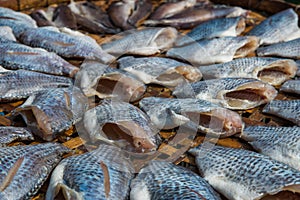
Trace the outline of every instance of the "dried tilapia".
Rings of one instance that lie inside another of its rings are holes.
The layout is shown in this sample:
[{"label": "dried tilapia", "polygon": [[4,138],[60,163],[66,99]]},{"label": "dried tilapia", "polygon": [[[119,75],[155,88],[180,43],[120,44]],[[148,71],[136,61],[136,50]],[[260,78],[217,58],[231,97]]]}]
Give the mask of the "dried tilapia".
[{"label": "dried tilapia", "polygon": [[233,60],[233,58],[238,58],[243,57],[255,51],[258,46],[258,38],[253,36],[251,37],[231,37],[227,36],[229,37],[224,37],[205,40],[199,41],[200,42],[195,42],[185,46],[172,48],[167,52],[167,56],[187,61],[195,65],[205,65],[210,64],[227,62]]},{"label": "dried tilapia", "polygon": [[38,10],[34,10],[30,15],[36,22],[39,27],[46,26],[55,26],[55,24],[51,21],[53,20],[49,19],[47,14],[44,10],[40,9]]},{"label": "dried tilapia", "polygon": [[44,144],[32,145],[20,146],[6,147],[0,148],[0,200],[25,199],[30,199],[36,194],[43,184],[49,175],[52,170],[59,162],[63,154],[68,153],[70,150],[66,147],[60,144],[56,143],[42,143]]},{"label": "dried tilapia", "polygon": [[16,115],[20,114],[25,121],[29,129],[36,135],[47,141],[53,140],[57,135],[63,131],[70,129],[72,125],[80,120],[83,114],[86,109],[87,100],[79,89],[75,87],[70,88],[59,88],[53,89],[30,96],[25,102],[25,103],[15,109],[13,114]]},{"label": "dried tilapia", "polygon": [[32,27],[36,27],[36,22],[28,15],[24,13],[14,11],[14,10],[8,8],[0,7],[0,19],[9,20],[17,21],[24,24],[27,24]]},{"label": "dried tilapia", "polygon": [[24,31],[25,30],[33,28],[35,28],[37,27],[30,24],[27,23],[27,24],[21,21],[10,19],[2,19],[0,16],[0,26],[7,26],[11,28],[13,32],[13,33],[17,39],[20,37],[20,36]]},{"label": "dried tilapia", "polygon": [[271,44],[280,42],[285,41],[287,41],[300,37],[300,30],[298,26],[298,16],[296,12],[292,9],[291,8],[286,10],[285,10],[278,13],[268,18],[252,29],[247,35],[256,36],[260,38],[260,44]]},{"label": "dried tilapia", "polygon": [[203,23],[199,25],[193,29],[185,35],[178,39],[175,44],[177,46],[181,46],[189,44],[199,40],[205,39],[209,39],[217,37],[233,36],[233,37],[237,36],[244,31],[245,27],[245,22],[244,18],[240,17],[233,17],[229,18],[220,18],[211,20]]},{"label": "dried tilapia", "polygon": [[4,67],[10,69],[24,69],[34,71],[43,72],[51,74],[62,75],[74,76],[79,69],[79,68],[72,65],[54,53],[48,52],[44,49],[34,48],[21,44],[14,42],[10,42],[6,43],[0,43],[0,64]]},{"label": "dried tilapia", "polygon": [[140,171],[136,178],[133,179],[131,184],[130,199],[134,200],[149,199],[202,199],[217,200],[221,200],[221,198],[205,180],[195,173],[185,168],[175,165],[171,163],[160,161],[152,161]]},{"label": "dried tilapia", "polygon": [[127,56],[129,57],[124,57],[118,60],[120,68],[125,70],[135,75],[140,79],[146,84],[152,83],[159,84],[165,86],[169,86],[174,87],[183,82],[183,81],[194,82],[198,81],[203,77],[200,71],[192,66],[172,59],[159,57],[153,57],[135,58],[131,56]]},{"label": "dried tilapia", "polygon": [[300,142],[300,127],[278,127],[256,126],[250,126],[246,127],[240,137],[244,139],[250,143],[253,147],[261,153],[265,155],[269,156],[273,159],[285,163],[298,170],[300,170],[300,156],[299,152]]},{"label": "dried tilapia", "polygon": [[291,93],[300,94],[300,80],[289,80],[287,81],[281,86],[280,91],[288,92]]},{"label": "dried tilapia", "polygon": [[54,10],[52,20],[54,23],[56,27],[66,27],[72,29],[77,29],[77,23],[76,18],[70,8],[66,5],[58,5]]},{"label": "dried tilapia", "polygon": [[124,101],[128,101],[132,102],[140,99],[146,90],[146,85],[138,79],[125,71],[113,68],[95,61],[85,61],[81,66],[80,72],[77,73],[76,80],[79,86],[87,97],[98,95],[99,98],[116,98]]},{"label": "dried tilapia", "polygon": [[84,126],[87,131],[89,136],[92,141],[99,140],[118,145],[125,149],[141,152],[148,151],[156,150],[156,149],[160,143],[160,138],[158,134],[158,130],[156,128],[151,122],[148,116],[136,107],[128,103],[115,101],[103,100],[101,104],[92,109],[88,110],[84,115]]},{"label": "dried tilapia", "polygon": [[127,32],[123,37],[104,44],[102,44],[102,48],[108,53],[119,56],[126,54],[145,55],[150,55],[164,51],[170,48],[173,44],[176,39],[177,35],[177,29],[170,27],[165,28],[147,28],[140,30],[135,30]]},{"label": "dried tilapia", "polygon": [[62,190],[66,200],[77,199],[87,200],[106,199],[111,199],[126,200],[129,193],[129,188],[130,182],[134,175],[134,172],[130,161],[126,158],[121,150],[115,147],[106,145],[100,145],[96,150],[80,155],[69,157],[61,161],[57,167],[53,171],[46,196],[46,200],[53,200],[59,191]]},{"label": "dried tilapia", "polygon": [[300,126],[300,100],[273,100],[264,107],[263,112],[263,113],[270,114],[283,118],[296,124],[299,126]]},{"label": "dried tilapia", "polygon": [[244,58],[236,59],[232,61],[220,64],[204,66],[199,67],[199,70],[202,72],[204,80],[205,79],[224,78],[229,77],[255,78],[268,83],[272,85],[280,85],[287,80],[294,77],[296,74],[297,69],[297,65],[294,61],[289,59],[270,58],[252,57],[249,58]]},{"label": "dried tilapia", "polygon": [[170,129],[189,123],[195,123],[200,131],[217,137],[226,137],[238,133],[242,131],[244,125],[242,120],[239,114],[235,112],[219,106],[210,102],[204,100],[198,99],[180,99],[160,98],[150,97],[148,98],[143,98],[139,103],[141,109],[145,111],[155,125],[161,129]]},{"label": "dried tilapia", "polygon": [[32,134],[28,129],[20,127],[4,126],[6,127],[0,127],[0,147],[6,146],[8,144],[16,140],[34,140],[34,138]]},{"label": "dried tilapia", "polygon": [[195,97],[199,99],[203,99],[223,106],[230,109],[238,109],[240,110],[253,108],[265,103],[269,102],[275,98],[277,94],[277,90],[270,85],[261,81],[255,79],[243,78],[221,78],[219,79],[214,79],[192,83],[188,85],[180,85],[176,87],[173,93],[175,95],[179,98],[188,98]]},{"label": "dried tilapia", "polygon": [[16,39],[11,28],[8,26],[0,26],[0,43],[2,43],[2,40],[5,40],[14,41],[15,43]]},{"label": "dried tilapia", "polygon": [[297,170],[283,163],[273,160],[269,157],[261,154],[246,150],[229,148],[218,146],[206,147],[204,145],[191,149],[189,152],[196,156],[196,162],[199,169],[204,178],[213,188],[221,193],[229,199],[236,200],[248,200],[259,199],[268,194],[272,195],[282,191],[288,191],[300,193],[300,172]]},{"label": "dried tilapia", "polygon": [[88,36],[82,35],[77,35],[77,36],[57,31],[55,29],[48,27],[42,27],[35,29],[28,29],[24,31],[19,39],[21,42],[30,46],[43,48],[49,51],[54,52],[61,56],[70,58],[71,57],[87,58],[92,59],[97,59],[105,63],[112,62],[115,58],[111,55],[110,55],[103,51],[101,47],[97,43],[95,40]]}]

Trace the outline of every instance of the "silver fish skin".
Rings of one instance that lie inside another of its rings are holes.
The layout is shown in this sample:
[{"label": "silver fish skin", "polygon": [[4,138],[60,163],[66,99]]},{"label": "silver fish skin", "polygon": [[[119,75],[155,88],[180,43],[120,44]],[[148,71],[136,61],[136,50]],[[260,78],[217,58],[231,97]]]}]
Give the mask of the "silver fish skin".
[{"label": "silver fish skin", "polygon": [[198,81],[203,77],[200,71],[191,65],[167,58],[155,57],[150,57],[136,58],[132,56],[128,56],[122,58],[118,60],[119,66],[122,69],[137,76],[146,84],[154,83],[160,85],[174,87],[181,83],[185,81],[190,82],[194,82]]},{"label": "silver fish skin", "polygon": [[75,156],[68,157],[60,162],[58,166],[54,169],[46,195],[46,200],[54,200],[57,193],[62,189],[66,200],[77,199],[85,200],[108,199],[114,199],[125,200],[129,194],[129,188],[131,179],[134,177],[134,171],[130,161],[119,148],[112,146],[104,145],[100,145],[97,149],[90,152]]},{"label": "silver fish skin", "polygon": [[280,42],[292,40],[297,38],[300,37],[300,30],[298,26],[298,16],[292,8],[285,10],[275,14],[265,20],[248,32],[247,35],[252,36],[256,36],[260,38],[260,44],[272,44]]},{"label": "silver fish skin", "polygon": [[31,71],[23,70],[9,70],[0,72],[0,101],[8,101],[17,100],[28,97],[31,95],[36,94],[40,92],[49,90],[51,88],[64,87],[68,87],[73,86],[72,79],[65,77],[49,75],[41,73]]},{"label": "silver fish skin", "polygon": [[93,141],[100,140],[113,144],[118,145],[125,149],[132,151],[141,152],[151,151],[155,150],[160,145],[161,140],[158,134],[158,130],[152,123],[150,119],[146,114],[136,107],[128,103],[124,102],[113,101],[107,100],[103,100],[101,104],[85,112],[83,122],[84,122],[84,126],[88,133],[89,138]]},{"label": "silver fish skin", "polygon": [[221,200],[221,198],[205,180],[195,173],[185,168],[167,162],[152,160],[147,166],[142,169],[136,177],[132,180],[131,184],[130,199],[134,200],[147,199],[172,199],[176,200],[183,199],[198,199]]},{"label": "silver fish skin", "polygon": [[13,20],[18,21],[22,23],[27,24],[32,27],[37,27],[35,20],[33,19],[28,15],[24,13],[18,12],[8,8],[0,7],[0,19]]},{"label": "silver fish skin", "polygon": [[249,142],[255,149],[261,153],[270,157],[275,160],[285,163],[290,166],[300,171],[300,156],[299,152],[300,144],[300,127],[295,126],[293,127],[282,127],[260,126],[247,126],[244,130],[240,136],[243,139]]},{"label": "silver fish skin", "polygon": [[287,58],[300,59],[300,38],[298,39],[296,39],[285,42],[278,43],[267,46],[261,47],[257,49],[257,55],[260,56],[275,56]]},{"label": "silver fish skin", "polygon": [[54,167],[58,164],[61,159],[63,154],[70,152],[68,148],[60,144],[56,143],[41,143],[43,144],[33,145],[20,146],[6,147],[0,148],[0,170],[0,195],[1,199],[6,200],[12,200],[10,199],[19,200],[28,200],[36,194],[43,184],[51,172]]},{"label": "silver fish skin", "polygon": [[12,142],[16,140],[34,140],[34,138],[32,134],[28,129],[21,127],[16,127],[7,126],[3,127],[0,127],[0,147],[3,147]]},{"label": "silver fish skin", "polygon": [[93,59],[97,59],[105,63],[112,62],[115,58],[115,57],[103,51],[102,49],[94,39],[88,36],[76,36],[61,32],[55,31],[51,28],[45,27],[34,29],[29,29],[25,30],[19,38],[20,41],[25,44],[34,47],[38,47],[43,48],[51,52],[54,52],[61,56],[69,58],[77,57],[82,58]]},{"label": "silver fish skin", "polygon": [[5,43],[0,43],[0,65],[8,69],[22,69],[41,72],[58,75],[67,75],[72,77],[78,72],[79,68],[74,66],[63,59],[54,53],[48,52],[46,50],[38,48],[34,48],[21,44],[13,42],[9,42]]},{"label": "silver fish skin", "polygon": [[24,31],[25,30],[31,29],[33,28],[37,28],[37,26],[34,26],[30,24],[26,23],[25,23],[21,21],[10,19],[1,19],[1,16],[0,19],[0,26],[7,26],[11,28],[13,32],[13,33],[18,40],[19,38]]},{"label": "silver fish skin", "polygon": [[283,163],[273,160],[269,157],[258,153],[241,149],[237,149],[215,146],[211,149],[201,145],[188,151],[193,155],[196,156],[196,163],[199,170],[207,182],[217,191],[223,194],[226,198],[234,200],[248,200],[259,199],[268,194],[275,194],[282,191],[300,192],[300,172],[297,170]]},{"label": "silver fish skin", "polygon": [[166,56],[186,61],[196,66],[200,65],[204,65],[227,62],[233,60],[234,58],[238,58],[243,57],[256,50],[258,46],[258,38],[253,36],[249,37],[243,37],[245,36],[237,37],[233,37],[227,36],[229,37],[224,37],[204,40],[192,43],[188,45],[180,47],[175,47],[168,50]]},{"label": "silver fish skin", "polygon": [[134,30],[127,32],[124,36],[119,39],[114,40],[110,42],[102,44],[102,48],[108,53],[118,56],[126,54],[141,55],[151,55],[162,52],[170,48],[171,48],[177,37],[177,29],[170,27],[164,28],[147,28],[140,30]]},{"label": "silver fish skin", "polygon": [[143,82],[133,75],[123,70],[112,68],[107,65],[102,64],[98,62],[92,61],[86,61],[81,65],[79,73],[77,73],[76,80],[79,86],[82,90],[86,96],[97,96],[102,99],[107,98],[119,99],[119,100],[132,102],[140,99],[146,90],[146,87]]},{"label": "silver fish skin", "polygon": [[299,79],[297,80],[289,80],[287,81],[281,86],[280,91],[291,93],[298,94],[300,94],[300,81]]},{"label": "silver fish skin", "polygon": [[211,20],[210,20],[199,25],[186,34],[178,39],[175,44],[177,46],[181,46],[185,45],[204,39],[210,39],[218,37],[222,37],[231,36],[235,37],[237,36],[244,31],[245,27],[245,22],[244,18],[240,17],[232,17],[230,18],[219,18]]},{"label": "silver fish skin", "polygon": [[1,37],[0,44],[2,39],[3,39],[16,42],[16,39],[11,28],[8,26],[0,26],[0,39]]},{"label": "silver fish skin", "polygon": [[57,135],[63,131],[68,130],[72,125],[81,120],[82,116],[84,112],[87,108],[87,99],[79,89],[75,87],[70,88],[64,88],[48,89],[48,90],[31,96],[20,106],[16,108],[13,112],[13,116],[21,115],[26,123],[28,128],[36,135],[47,141],[52,141]]},{"label": "silver fish skin", "polygon": [[147,97],[149,98],[144,98],[139,102],[140,108],[146,112],[154,124],[161,129],[170,129],[189,123],[195,123],[199,130],[212,136],[219,137],[227,137],[243,131],[244,124],[239,114],[235,112],[217,105],[205,100],[197,99],[173,99],[165,98]]},{"label": "silver fish skin", "polygon": [[237,59],[225,63],[204,66],[200,66],[199,69],[202,73],[205,80],[210,79],[231,77],[254,78],[270,84],[275,86],[280,85],[287,80],[294,77],[296,74],[297,68],[297,64],[293,60],[287,59],[274,58],[252,57],[247,58],[243,58]]},{"label": "silver fish skin", "polygon": [[262,112],[266,114],[269,114],[277,116],[292,122],[299,126],[300,126],[300,100],[274,100],[270,102],[264,107]]},{"label": "silver fish skin", "polygon": [[256,107],[262,104],[269,102],[274,99],[277,95],[277,90],[272,86],[256,79],[244,78],[222,78],[218,79],[213,79],[192,83],[188,85],[181,85],[177,86],[173,92],[173,95],[177,96],[177,98],[196,98],[206,100],[216,104],[218,104],[226,108],[237,110],[244,110]]}]

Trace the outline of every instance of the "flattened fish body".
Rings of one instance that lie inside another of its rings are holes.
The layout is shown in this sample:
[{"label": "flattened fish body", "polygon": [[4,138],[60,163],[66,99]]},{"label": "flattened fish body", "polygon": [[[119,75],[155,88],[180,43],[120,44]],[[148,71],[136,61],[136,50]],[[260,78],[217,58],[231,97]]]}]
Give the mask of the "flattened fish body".
[{"label": "flattened fish body", "polygon": [[254,51],[258,46],[258,38],[254,37],[231,37],[227,36],[229,37],[224,37],[211,39],[195,42],[185,46],[172,48],[167,52],[167,56],[187,61],[195,65],[205,65],[210,64],[227,62],[232,60],[235,58],[243,57]]},{"label": "flattened fish body", "polygon": [[8,8],[0,7],[0,19],[2,19],[18,21],[24,24],[27,24],[33,27],[36,27],[36,22],[28,15],[24,13],[14,11],[14,10]]},{"label": "flattened fish body", "polygon": [[46,196],[46,200],[53,200],[61,188],[65,196],[66,200],[77,199],[86,200],[113,199],[126,200],[129,193],[129,188],[130,182],[134,175],[132,166],[129,160],[124,155],[120,149],[112,146],[104,145],[100,145],[96,150],[80,155],[68,157],[60,162],[58,166],[54,170],[50,182]]},{"label": "flattened fish body", "polygon": [[280,91],[288,92],[291,93],[300,94],[300,81],[299,79],[297,80],[289,80],[287,81],[281,86]]},{"label": "flattened fish body", "polygon": [[195,123],[199,130],[210,135],[220,137],[226,137],[237,133],[242,131],[244,125],[240,116],[235,112],[229,110],[205,100],[197,99],[178,99],[160,98],[151,97],[147,98],[144,98],[139,102],[140,108],[146,112],[150,118],[153,123],[158,127],[164,129],[171,129],[187,123]]},{"label": "flattened fish body", "polygon": [[253,108],[260,105],[268,102],[272,100],[276,97],[277,93],[276,89],[270,85],[261,81],[255,79],[241,78],[222,78],[218,79],[214,79],[192,83],[188,85],[181,85],[177,86],[173,92],[173,95],[175,95],[179,98],[194,98],[203,99],[230,109],[240,109],[240,110]]},{"label": "flattened fish body", "polygon": [[25,30],[31,29],[33,28],[37,28],[36,24],[35,26],[29,23],[25,23],[21,21],[10,19],[9,20],[4,18],[3,20],[0,16],[0,26],[7,26],[11,28],[13,32],[13,33],[18,40],[19,38],[24,31]]},{"label": "flattened fish body", "polygon": [[205,180],[216,190],[229,199],[236,200],[248,200],[259,199],[268,194],[275,194],[284,190],[300,193],[300,172],[297,170],[283,163],[273,160],[269,157],[261,154],[241,149],[225,148],[227,147],[215,146],[210,149],[202,145],[188,151],[196,157],[196,163]]},{"label": "flattened fish body", "polygon": [[299,126],[300,126],[300,100],[273,100],[266,105],[263,110],[263,113],[270,114],[283,118],[294,123]]},{"label": "flattened fish body", "polygon": [[0,147],[6,146],[8,144],[16,140],[34,140],[32,133],[27,129],[26,128],[18,127],[14,127],[7,126],[3,127],[0,127]]},{"label": "flattened fish body", "polygon": [[250,143],[253,147],[261,153],[270,157],[275,160],[285,163],[296,169],[300,171],[300,156],[299,152],[300,146],[300,127],[277,127],[255,126],[246,127],[240,137],[244,139]]},{"label": "flattened fish body", "polygon": [[201,72],[192,66],[185,63],[179,62],[175,60],[167,58],[156,57],[144,58],[135,58],[131,56],[127,56],[129,57],[124,57],[118,60],[120,68],[139,77],[145,84],[153,83],[158,84],[165,86],[170,86],[174,87],[181,83],[185,81],[192,82],[199,81],[202,77]]},{"label": "flattened fish body", "polygon": [[221,200],[221,198],[205,180],[198,175],[191,171],[185,168],[175,165],[171,163],[160,161],[152,161],[140,171],[136,178],[133,179],[131,185],[130,199],[134,200],[147,199],[172,199],[176,200],[183,199],[197,199],[201,200],[205,199],[214,200]]},{"label": "flattened fish body", "polygon": [[8,200],[14,199],[15,200],[31,199],[38,191],[45,181],[54,167],[58,164],[63,154],[69,152],[70,150],[64,146],[60,144],[56,143],[41,143],[43,144],[33,145],[20,146],[6,147],[0,148],[0,195],[1,199]]},{"label": "flattened fish body", "polygon": [[11,28],[8,26],[0,26],[0,38],[1,38],[0,42],[2,43],[3,38],[5,40],[14,41],[15,43],[16,39]]},{"label": "flattened fish body", "polygon": [[260,38],[260,44],[271,44],[286,41],[292,40],[296,38],[300,37],[300,30],[298,26],[298,17],[297,13],[295,13],[293,9],[288,9],[283,11],[282,11],[268,18],[252,29],[247,35],[256,36]]},{"label": "flattened fish body", "polygon": [[154,126],[148,116],[140,110],[134,106],[128,103],[115,101],[103,100],[101,104],[94,108],[87,111],[84,115],[84,125],[92,141],[101,140],[118,145],[123,141],[124,148],[129,150],[136,151],[151,151],[156,149],[160,143],[160,139],[157,128]]},{"label": "flattened fish body", "polygon": [[272,85],[280,85],[287,80],[294,77],[296,75],[297,65],[294,61],[289,59],[269,58],[253,57],[248,58],[242,58],[233,60],[225,63],[205,66],[200,66],[199,69],[203,74],[203,78],[206,79],[223,78],[230,77],[253,78],[266,82]]}]

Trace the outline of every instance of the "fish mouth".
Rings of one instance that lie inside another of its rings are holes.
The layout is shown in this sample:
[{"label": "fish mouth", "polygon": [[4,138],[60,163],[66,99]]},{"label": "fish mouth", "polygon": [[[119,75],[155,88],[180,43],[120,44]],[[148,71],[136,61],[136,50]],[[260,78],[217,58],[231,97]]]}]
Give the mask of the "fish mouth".
[{"label": "fish mouth", "polygon": [[257,48],[258,48],[259,44],[259,38],[258,38],[254,36],[248,36],[247,41],[245,44],[238,49],[237,49],[235,53],[234,58],[241,58],[246,56],[250,54],[250,53],[254,53]]}]

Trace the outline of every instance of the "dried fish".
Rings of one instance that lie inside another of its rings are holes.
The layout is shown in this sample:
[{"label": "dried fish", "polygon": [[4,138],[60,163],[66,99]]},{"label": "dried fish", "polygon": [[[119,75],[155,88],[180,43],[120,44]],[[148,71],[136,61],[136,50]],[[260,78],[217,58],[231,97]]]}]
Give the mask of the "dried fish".
[{"label": "dried fish", "polygon": [[294,123],[300,126],[300,100],[274,100],[270,102],[263,108],[263,113],[274,115],[285,119]]},{"label": "dried fish", "polygon": [[24,24],[27,24],[32,27],[36,27],[36,22],[28,15],[24,13],[14,11],[14,10],[8,8],[0,7],[0,19],[9,20],[17,21]]},{"label": "dried fish", "polygon": [[253,28],[247,35],[256,36],[260,38],[260,44],[271,44],[286,41],[292,40],[300,37],[300,30],[298,26],[298,16],[292,8],[285,10],[275,14],[262,22],[258,25]]},{"label": "dried fish", "polygon": [[69,157],[61,161],[57,167],[53,171],[46,196],[46,200],[54,200],[58,192],[62,189],[66,200],[75,199],[89,200],[96,199],[111,199],[126,200],[129,193],[129,188],[130,182],[134,175],[134,172],[130,160],[128,160],[120,149],[112,146],[104,145],[100,145],[96,150],[80,155]]},{"label": "dried fish", "polygon": [[118,56],[126,54],[143,55],[152,55],[156,53],[159,53],[168,49],[172,46],[177,36],[177,29],[170,27],[165,28],[147,28],[140,30],[136,30],[127,32],[122,38],[114,40],[110,42],[102,44],[102,48],[108,53]]},{"label": "dried fish", "polygon": [[0,147],[6,146],[8,144],[16,140],[34,140],[34,138],[32,134],[28,129],[20,127],[4,126],[6,127],[0,127]]},{"label": "dried fish", "polygon": [[160,138],[158,134],[158,130],[156,128],[152,123],[148,116],[136,107],[128,103],[115,101],[103,100],[101,104],[92,109],[88,110],[84,115],[84,125],[92,142],[97,140],[101,140],[110,143],[120,146],[125,149],[132,151],[142,152],[147,151],[152,151],[156,149],[160,143]]},{"label": "dried fish", "polygon": [[196,162],[199,169],[204,178],[216,190],[229,199],[236,200],[248,200],[259,199],[268,194],[275,194],[282,191],[300,192],[300,172],[297,170],[283,163],[273,160],[269,157],[258,153],[241,149],[237,149],[215,146],[210,149],[202,145],[202,146],[191,149],[189,152],[196,156]]},{"label": "dried fish", "polygon": [[53,16],[52,21],[55,23],[56,27],[66,27],[72,29],[77,29],[77,23],[76,18],[70,8],[66,5],[58,5],[60,6],[56,7],[53,13]]},{"label": "dried fish", "polygon": [[255,79],[243,78],[222,78],[218,79],[214,79],[192,83],[188,85],[180,85],[175,88],[173,95],[175,95],[179,98],[194,98],[203,99],[230,109],[234,109],[243,110],[253,108],[265,103],[269,102],[275,98],[277,94],[277,90],[270,85],[261,81]]},{"label": "dried fish", "polygon": [[14,41],[15,43],[16,39],[11,28],[8,26],[0,26],[0,43],[2,43],[2,40],[5,40]]},{"label": "dried fish", "polygon": [[199,69],[202,73],[204,79],[208,79],[232,77],[255,78],[268,83],[272,85],[280,85],[287,80],[294,77],[296,74],[297,69],[297,65],[294,61],[289,59],[269,58],[253,57],[248,58],[244,58],[236,59],[232,61],[220,64],[204,66],[199,67]]},{"label": "dried fish", "polygon": [[25,30],[19,39],[21,42],[30,46],[43,48],[49,51],[54,52],[61,56],[71,58],[69,57],[74,57],[94,59],[98,59],[103,62],[106,63],[112,62],[115,58],[102,50],[95,40],[88,36],[83,35],[77,36],[72,35],[57,31],[54,31],[54,29],[46,27],[42,27],[35,29],[29,29]]},{"label": "dried fish", "polygon": [[225,137],[241,132],[244,126],[244,124],[239,114],[235,112],[222,107],[205,100],[197,99],[178,99],[160,98],[151,97],[147,98],[143,98],[139,103],[141,109],[145,111],[155,125],[161,129],[171,129],[191,122],[196,124],[196,126],[200,131],[216,137]]},{"label": "dried fish", "polygon": [[221,200],[221,198],[205,180],[195,173],[185,168],[175,165],[171,163],[160,161],[152,161],[140,171],[136,178],[133,179],[131,186],[130,199],[134,200],[147,199],[202,199],[217,200]]},{"label": "dried fish", "polygon": [[29,97],[25,102],[25,103],[15,109],[13,113],[15,115],[21,115],[25,121],[29,129],[36,135],[47,141],[51,141],[60,133],[71,128],[71,126],[80,120],[87,106],[87,100],[78,88],[74,87],[72,88],[63,88],[49,89],[49,90]]},{"label": "dried fish", "polygon": [[233,36],[233,37],[237,36],[244,31],[245,27],[245,22],[244,18],[238,17],[231,17],[229,18],[220,18],[211,20],[203,23],[199,25],[193,29],[185,35],[178,39],[175,44],[177,46],[181,46],[185,45],[204,39],[211,39],[217,37]]},{"label": "dried fish", "polygon": [[70,150],[66,147],[60,144],[56,143],[45,143],[36,145],[17,146],[0,148],[0,161],[1,165],[0,174],[0,197],[2,200],[21,199],[30,199],[36,194],[43,184],[49,175],[52,170],[59,162],[63,154],[68,153]]},{"label": "dried fish", "polygon": [[2,19],[0,16],[0,26],[7,26],[11,28],[13,32],[13,33],[18,40],[20,36],[24,31],[25,30],[35,28],[37,27],[30,24],[27,23],[27,24],[21,21],[10,19]]},{"label": "dried fish", "polygon": [[287,81],[281,86],[280,91],[288,92],[291,93],[300,94],[300,80],[289,80]]},{"label": "dried fish", "polygon": [[233,60],[233,58],[238,58],[243,57],[255,51],[258,46],[258,38],[254,37],[255,36],[249,37],[231,37],[227,37],[215,38],[192,43],[188,45],[180,47],[176,47],[172,48],[165,54],[169,57],[175,58],[187,61],[195,65],[204,65],[218,63],[227,62]]},{"label": "dried fish", "polygon": [[129,57],[124,57],[118,60],[120,68],[125,70],[130,73],[134,74],[146,84],[152,83],[159,84],[165,86],[169,86],[174,87],[181,83],[185,81],[192,82],[198,81],[203,77],[200,71],[192,66],[172,59],[159,57],[153,57],[135,58],[131,56],[127,56]]},{"label": "dried fish", "polygon": [[257,150],[261,153],[265,155],[269,156],[273,159],[287,164],[296,169],[300,171],[300,156],[299,152],[300,140],[300,127],[278,127],[256,126],[250,126],[246,127],[240,137],[247,141]]},{"label": "dried fish", "polygon": [[48,15],[47,14],[44,10],[40,9],[38,10],[34,10],[30,15],[36,22],[39,27],[46,26],[54,26],[56,25],[52,22],[52,18],[48,19]]}]

